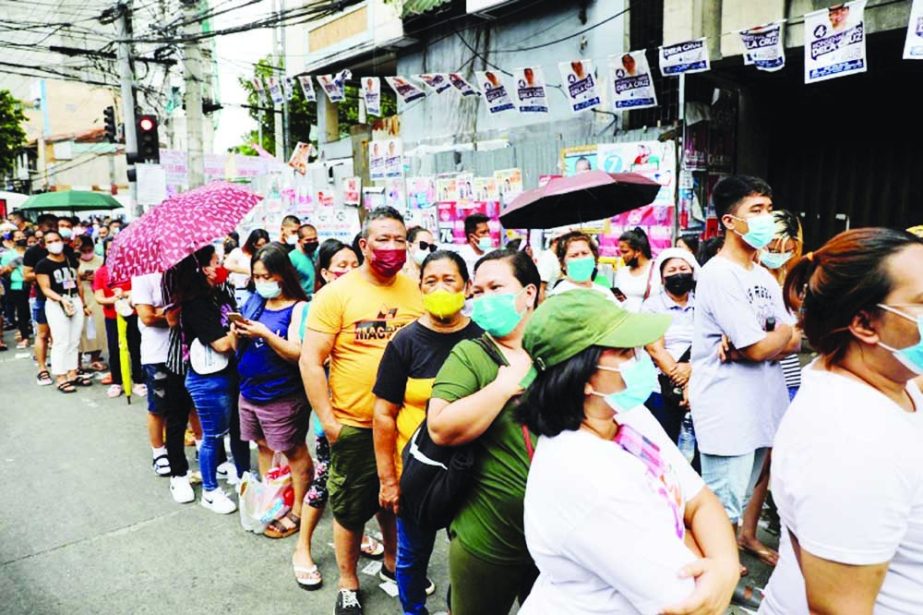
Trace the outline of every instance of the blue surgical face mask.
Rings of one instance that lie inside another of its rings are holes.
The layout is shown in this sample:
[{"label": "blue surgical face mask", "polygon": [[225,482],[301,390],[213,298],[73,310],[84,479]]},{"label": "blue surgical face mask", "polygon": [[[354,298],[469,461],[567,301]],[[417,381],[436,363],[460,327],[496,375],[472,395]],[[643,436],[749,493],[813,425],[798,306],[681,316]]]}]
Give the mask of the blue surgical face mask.
[{"label": "blue surgical face mask", "polygon": [[574,282],[580,283],[590,281],[593,273],[596,267],[596,262],[594,256],[585,256],[587,257],[574,258],[566,261],[567,277]]},{"label": "blue surgical face mask", "polygon": [[491,237],[487,236],[481,237],[478,241],[478,248],[482,251],[486,252],[493,249],[493,242]]},{"label": "blue surgical face mask", "polygon": [[59,235],[64,239],[71,239],[73,235],[73,233],[72,229],[68,228],[60,228],[59,231]]},{"label": "blue surgical face mask", "polygon": [[624,390],[607,394],[597,393],[592,393],[603,398],[610,407],[617,413],[630,411],[642,405],[658,387],[657,371],[648,354],[642,351],[636,351],[635,358],[623,364],[619,368],[597,365],[597,369],[620,373],[625,384]]},{"label": "blue surgical face mask", "polygon": [[911,321],[916,321],[920,338],[916,344],[900,349],[895,349],[881,342],[878,343],[884,348],[892,352],[896,359],[911,371],[918,375],[923,375],[923,315],[915,317],[886,305],[879,304],[878,307]]},{"label": "blue surgical face mask", "polygon": [[762,251],[759,256],[761,263],[768,268],[773,270],[782,268],[793,256],[793,252],[787,252],[777,253]]},{"label": "blue surgical face mask", "polygon": [[484,294],[474,299],[471,318],[475,323],[492,336],[500,338],[507,336],[518,326],[524,314],[516,309],[516,302],[520,293],[506,293]]},{"label": "blue surgical face mask", "polygon": [[281,294],[281,288],[278,282],[274,281],[270,281],[268,282],[259,282],[255,283],[255,290],[263,299],[273,299],[277,297]]},{"label": "blue surgical face mask", "polygon": [[735,219],[744,221],[748,227],[748,231],[742,234],[738,233],[745,242],[752,247],[759,250],[768,245],[774,237],[775,233],[775,220],[771,214],[763,214],[749,218],[742,218],[732,215]]}]

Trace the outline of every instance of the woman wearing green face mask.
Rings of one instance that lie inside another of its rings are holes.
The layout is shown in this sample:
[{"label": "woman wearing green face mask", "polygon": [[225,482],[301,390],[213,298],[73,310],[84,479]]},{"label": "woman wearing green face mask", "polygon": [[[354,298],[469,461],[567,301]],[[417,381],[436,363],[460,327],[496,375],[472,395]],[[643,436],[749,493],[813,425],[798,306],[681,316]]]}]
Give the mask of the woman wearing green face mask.
[{"label": "woman wearing green face mask", "polygon": [[449,528],[451,539],[450,553],[451,609],[453,615],[506,615],[517,598],[522,602],[531,588],[537,572],[526,547],[523,528],[523,504],[532,442],[513,419],[513,406],[522,389],[519,384],[533,363],[522,346],[522,334],[537,302],[541,278],[532,260],[521,251],[497,250],[482,257],[475,266],[473,320],[488,333],[480,339],[460,342],[452,351],[436,378],[428,408],[427,422],[430,438],[440,446],[472,445],[476,461],[471,471],[471,485]]},{"label": "woman wearing green face mask", "polygon": [[573,231],[560,237],[557,242],[557,253],[565,278],[558,282],[548,295],[551,296],[576,289],[586,289],[598,291],[615,303],[620,304],[611,291],[593,281],[596,273],[599,253],[597,245],[590,236],[578,231]]}]

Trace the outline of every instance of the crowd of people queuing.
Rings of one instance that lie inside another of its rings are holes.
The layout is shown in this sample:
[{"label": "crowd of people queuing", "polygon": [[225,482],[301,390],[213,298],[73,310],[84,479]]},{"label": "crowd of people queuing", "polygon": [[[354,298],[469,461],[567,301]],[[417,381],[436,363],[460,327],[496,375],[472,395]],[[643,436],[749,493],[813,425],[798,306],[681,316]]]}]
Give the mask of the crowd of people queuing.
[{"label": "crowd of people queuing", "polygon": [[[395,582],[404,614],[424,614],[435,587],[426,574],[436,538],[444,528],[450,537],[448,601],[452,615],[506,614],[517,601],[522,613],[723,613],[731,600],[769,614],[918,612],[923,601],[923,395],[923,241],[906,231],[870,227],[843,232],[813,251],[806,251],[799,218],[774,207],[771,188],[760,178],[733,175],[716,184],[712,198],[723,232],[707,242],[688,235],[654,255],[642,229],[628,230],[618,239],[622,265],[611,280],[601,273],[599,246],[581,230],[562,233],[535,260],[526,249],[493,246],[487,217],[469,216],[464,247],[441,246],[427,229],[406,227],[400,212],[386,207],[367,212],[353,245],[319,237],[316,228],[288,215],[274,238],[263,228],[201,249],[163,273],[111,281],[104,261],[122,223],[101,224],[43,215],[32,226],[14,213],[0,256],[6,323],[17,327],[18,349],[34,344],[38,383],[68,394],[93,383],[107,346],[112,398],[123,394],[115,313],[126,322],[134,394],[147,395],[153,470],[170,478],[170,493],[178,504],[196,500],[193,482],[202,481],[201,505],[214,513],[234,513],[238,502],[218,482],[268,472],[278,452],[290,465],[295,499],[290,511],[265,529],[270,539],[298,535],[291,559],[295,581],[309,591],[323,584],[312,539],[329,501],[338,574],[335,614],[361,614],[359,554],[383,558],[380,577]],[[740,549],[776,568],[764,593],[743,583]],[[758,523],[769,493],[781,521],[779,554],[757,539]],[[192,472],[184,449],[187,426],[194,434],[199,473]],[[373,516],[381,531],[381,542],[364,533]],[[694,428],[695,450],[677,445]],[[250,469],[251,443],[257,448],[257,468]]]}]

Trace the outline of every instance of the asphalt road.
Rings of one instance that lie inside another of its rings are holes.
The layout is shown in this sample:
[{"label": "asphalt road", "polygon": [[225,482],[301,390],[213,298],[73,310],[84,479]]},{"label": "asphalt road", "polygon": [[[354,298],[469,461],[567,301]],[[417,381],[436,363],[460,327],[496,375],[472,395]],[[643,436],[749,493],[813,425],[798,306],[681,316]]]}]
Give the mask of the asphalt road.
[{"label": "asphalt road", "polygon": [[[144,400],[106,399],[105,387],[97,384],[69,396],[35,384],[31,351],[17,351],[10,331],[4,336],[11,350],[0,354],[0,544],[0,612],[8,614],[159,613],[309,614],[332,613],[335,598],[336,572],[329,512],[315,534],[315,557],[326,582],[321,590],[307,593],[296,586],[290,561],[295,539],[273,540],[242,531],[237,515],[218,516],[196,504],[178,505],[170,498],[167,479],[154,476],[146,433]],[[376,575],[360,574],[366,614],[401,614],[399,602],[384,592]],[[444,598],[447,585],[447,540],[443,533],[438,539],[429,572],[438,589],[427,605],[433,613],[447,610]],[[751,570],[750,581],[763,587],[769,571],[751,558],[744,557]],[[373,562],[362,559],[360,569]],[[373,521],[368,530],[378,531]],[[193,449],[186,449],[192,462]]]}]

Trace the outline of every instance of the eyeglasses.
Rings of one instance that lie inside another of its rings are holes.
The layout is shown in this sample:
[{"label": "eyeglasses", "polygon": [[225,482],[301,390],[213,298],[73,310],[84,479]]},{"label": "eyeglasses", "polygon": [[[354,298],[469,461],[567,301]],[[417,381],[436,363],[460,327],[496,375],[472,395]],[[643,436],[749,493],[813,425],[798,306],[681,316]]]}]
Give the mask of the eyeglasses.
[{"label": "eyeglasses", "polygon": [[419,248],[424,251],[427,250],[432,253],[438,249],[438,244],[426,242],[427,241],[419,241]]}]

